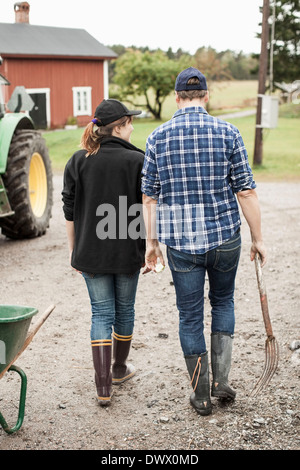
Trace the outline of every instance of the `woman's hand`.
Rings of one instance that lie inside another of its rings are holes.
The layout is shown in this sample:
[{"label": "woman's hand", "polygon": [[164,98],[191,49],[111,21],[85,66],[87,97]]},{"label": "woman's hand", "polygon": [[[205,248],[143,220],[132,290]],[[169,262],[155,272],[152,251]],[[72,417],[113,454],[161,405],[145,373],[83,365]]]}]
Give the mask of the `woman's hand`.
[{"label": "woman's hand", "polygon": [[81,273],[83,272],[79,271],[72,266],[71,262],[72,258],[72,254],[73,250],[71,252],[70,250],[69,257],[69,261],[72,268],[72,269],[80,274],[83,274]]},{"label": "woman's hand", "polygon": [[163,255],[159,245],[158,241],[154,242],[148,242],[147,247],[145,255],[145,269],[142,274],[146,274],[151,271],[156,272],[156,267],[158,263],[158,259],[159,259],[161,264],[165,267],[165,263]]}]

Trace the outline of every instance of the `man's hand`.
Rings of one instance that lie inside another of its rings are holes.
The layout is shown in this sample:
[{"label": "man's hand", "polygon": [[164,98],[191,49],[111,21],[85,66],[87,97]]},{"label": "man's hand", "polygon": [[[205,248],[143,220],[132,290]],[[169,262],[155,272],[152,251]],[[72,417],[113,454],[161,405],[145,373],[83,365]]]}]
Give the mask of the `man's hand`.
[{"label": "man's hand", "polygon": [[261,267],[263,267],[266,263],[267,259],[267,255],[265,246],[263,241],[259,241],[261,242],[252,242],[252,244],[250,252],[250,257],[251,261],[253,261],[256,255],[257,254],[258,254],[261,262]]}]

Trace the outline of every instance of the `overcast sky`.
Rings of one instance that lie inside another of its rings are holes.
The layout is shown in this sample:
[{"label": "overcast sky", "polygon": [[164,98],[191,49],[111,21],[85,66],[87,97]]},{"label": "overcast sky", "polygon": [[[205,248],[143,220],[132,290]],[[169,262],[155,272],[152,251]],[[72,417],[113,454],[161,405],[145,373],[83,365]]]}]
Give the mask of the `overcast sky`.
[{"label": "overcast sky", "polygon": [[[93,0],[27,0],[30,4],[30,24],[37,25],[77,28],[85,29],[100,42],[106,45],[121,44],[125,46],[147,46],[151,49],[160,48],[165,51],[170,47],[175,51],[180,48],[193,54],[201,46],[211,46],[219,52],[228,49],[245,53],[260,52],[260,40],[256,38],[256,34],[262,30],[259,24],[263,18],[258,8],[263,5],[263,0],[150,0],[113,0],[109,1]],[[0,13],[0,22],[7,23],[15,23],[14,5],[18,0],[0,0],[1,4]]]}]

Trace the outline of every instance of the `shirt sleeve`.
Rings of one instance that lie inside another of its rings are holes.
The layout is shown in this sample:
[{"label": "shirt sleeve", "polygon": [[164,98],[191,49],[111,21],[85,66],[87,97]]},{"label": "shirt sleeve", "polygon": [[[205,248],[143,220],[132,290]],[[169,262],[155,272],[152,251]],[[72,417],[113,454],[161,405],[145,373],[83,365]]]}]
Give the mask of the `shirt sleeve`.
[{"label": "shirt sleeve", "polygon": [[248,189],[252,189],[256,188],[256,184],[254,180],[252,171],[249,164],[247,151],[244,144],[243,140],[239,132],[237,132],[234,142],[231,163],[232,161],[231,174],[231,180],[233,191],[236,193]]},{"label": "shirt sleeve", "polygon": [[155,139],[150,135],[148,139],[147,139],[145,156],[144,163],[142,171],[142,193],[152,198],[157,200],[159,196],[161,188],[159,176],[157,166],[155,152]]},{"label": "shirt sleeve", "polygon": [[70,159],[66,166],[64,171],[63,182],[62,198],[63,204],[63,210],[66,221],[74,221],[74,212],[75,190],[76,185],[75,182],[74,168],[72,164],[73,160],[74,159]]}]

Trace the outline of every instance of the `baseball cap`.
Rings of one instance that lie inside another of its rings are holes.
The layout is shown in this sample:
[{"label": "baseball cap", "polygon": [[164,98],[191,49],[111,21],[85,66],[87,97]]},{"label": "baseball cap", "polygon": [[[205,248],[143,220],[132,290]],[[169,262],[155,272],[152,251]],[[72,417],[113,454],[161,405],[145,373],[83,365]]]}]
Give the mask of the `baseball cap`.
[{"label": "baseball cap", "polygon": [[[175,85],[175,91],[201,90],[207,90],[207,85],[205,76],[197,69],[193,67],[189,67],[181,72],[177,77]],[[188,84],[189,79],[193,78],[195,77],[199,79],[199,84],[188,85],[187,82]]]},{"label": "baseball cap", "polygon": [[125,116],[129,116],[138,115],[143,111],[135,110],[129,110],[124,104],[117,100],[113,99],[108,99],[102,101],[97,107],[94,116],[100,123],[102,125],[106,125],[119,119]]}]

